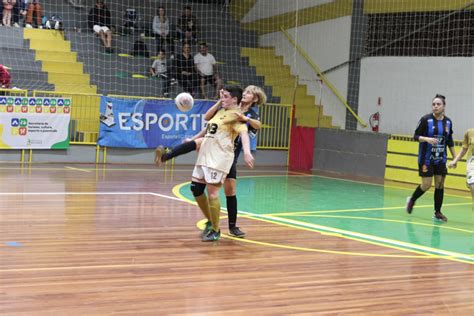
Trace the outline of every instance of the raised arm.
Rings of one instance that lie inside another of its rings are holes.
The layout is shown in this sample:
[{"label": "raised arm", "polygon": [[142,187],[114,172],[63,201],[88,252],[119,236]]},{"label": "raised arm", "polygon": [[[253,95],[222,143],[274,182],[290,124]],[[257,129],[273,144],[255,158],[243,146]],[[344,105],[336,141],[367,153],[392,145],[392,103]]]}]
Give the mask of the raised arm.
[{"label": "raised arm", "polygon": [[211,108],[210,107],[206,113],[205,112],[204,119],[207,121],[211,120],[214,116],[218,110],[221,104],[221,100],[218,100]]}]

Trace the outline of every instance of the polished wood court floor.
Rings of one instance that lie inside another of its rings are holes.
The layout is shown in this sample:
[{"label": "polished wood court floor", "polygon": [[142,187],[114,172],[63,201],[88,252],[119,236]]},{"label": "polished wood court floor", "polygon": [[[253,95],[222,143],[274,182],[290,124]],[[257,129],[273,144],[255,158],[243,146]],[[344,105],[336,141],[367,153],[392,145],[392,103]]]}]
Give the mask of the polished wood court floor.
[{"label": "polished wood court floor", "polygon": [[[199,210],[176,193],[176,186],[190,180],[191,167],[176,167],[173,172],[151,166],[111,165],[105,166],[85,165],[35,164],[30,167],[13,164],[2,164],[0,170],[0,315],[280,315],[284,314],[307,315],[335,314],[340,315],[411,315],[415,314],[474,315],[474,264],[397,248],[331,233],[324,233],[262,219],[239,217],[239,225],[248,235],[243,241],[225,236],[218,242],[206,243],[200,241],[197,223],[202,219]],[[286,174],[285,170],[258,169],[244,175]],[[261,194],[258,198],[263,200],[278,198]],[[473,243],[473,236],[459,242]],[[227,233],[224,217],[221,232]]]}]

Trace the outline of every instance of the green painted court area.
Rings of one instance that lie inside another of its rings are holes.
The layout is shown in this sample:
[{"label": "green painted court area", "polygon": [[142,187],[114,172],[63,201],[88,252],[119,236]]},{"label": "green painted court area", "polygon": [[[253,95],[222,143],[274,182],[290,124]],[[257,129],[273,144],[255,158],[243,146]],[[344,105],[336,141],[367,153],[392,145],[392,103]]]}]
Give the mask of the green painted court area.
[{"label": "green painted court area", "polygon": [[[436,222],[432,219],[433,211],[433,196],[432,189],[419,199],[411,216],[405,212],[405,199],[411,194],[413,189],[364,183],[317,176],[288,176],[256,176],[239,178],[237,189],[239,214],[272,221],[276,223],[312,229],[316,232],[327,232],[366,241],[375,242],[383,245],[474,263],[474,213],[472,206],[471,197],[445,194],[443,212],[449,218],[447,223]],[[181,193],[192,200],[188,186],[181,187]],[[225,198],[222,194],[222,206],[225,207]]]}]

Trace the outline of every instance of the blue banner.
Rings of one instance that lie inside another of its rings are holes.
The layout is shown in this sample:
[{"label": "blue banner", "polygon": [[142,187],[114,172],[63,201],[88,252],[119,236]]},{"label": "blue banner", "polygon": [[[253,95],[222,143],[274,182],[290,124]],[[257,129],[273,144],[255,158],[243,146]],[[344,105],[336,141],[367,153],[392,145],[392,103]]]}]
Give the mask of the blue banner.
[{"label": "blue banner", "polygon": [[203,117],[206,112],[216,101],[195,101],[192,109],[187,112],[182,112],[178,110],[173,100],[134,100],[113,98],[102,96],[100,107],[100,126],[98,143],[100,146],[113,147],[138,148],[155,148],[160,145],[167,147],[173,147],[182,143],[183,138],[189,138],[201,131],[205,124]]}]

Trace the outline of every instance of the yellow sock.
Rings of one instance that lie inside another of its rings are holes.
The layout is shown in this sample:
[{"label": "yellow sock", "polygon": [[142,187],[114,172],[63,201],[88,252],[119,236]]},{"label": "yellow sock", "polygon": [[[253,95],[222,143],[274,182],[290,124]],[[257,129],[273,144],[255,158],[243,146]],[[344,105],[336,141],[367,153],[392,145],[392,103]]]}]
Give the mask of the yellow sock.
[{"label": "yellow sock", "polygon": [[213,229],[215,232],[219,231],[220,221],[220,202],[218,198],[216,199],[209,199],[210,211],[212,221]]},{"label": "yellow sock", "polygon": [[209,201],[207,196],[205,193],[201,195],[196,197],[195,198],[195,199],[204,216],[210,221],[211,221],[211,214],[210,210]]}]

